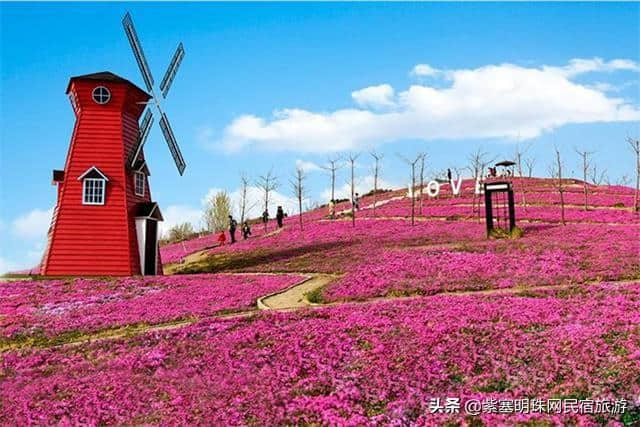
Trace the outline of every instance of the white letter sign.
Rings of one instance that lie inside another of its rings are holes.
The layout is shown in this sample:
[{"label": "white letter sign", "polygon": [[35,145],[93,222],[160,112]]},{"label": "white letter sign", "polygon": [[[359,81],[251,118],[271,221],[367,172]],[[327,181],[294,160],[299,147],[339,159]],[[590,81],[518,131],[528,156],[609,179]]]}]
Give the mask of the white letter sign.
[{"label": "white letter sign", "polygon": [[437,181],[431,180],[427,185],[427,194],[431,197],[437,197],[439,193],[440,189],[440,185]]}]

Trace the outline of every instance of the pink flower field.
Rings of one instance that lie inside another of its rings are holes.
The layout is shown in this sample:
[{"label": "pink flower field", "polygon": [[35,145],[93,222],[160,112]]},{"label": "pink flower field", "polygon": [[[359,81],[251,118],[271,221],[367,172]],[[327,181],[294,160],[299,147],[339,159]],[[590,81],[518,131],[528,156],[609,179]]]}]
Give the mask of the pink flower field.
[{"label": "pink flower field", "polygon": [[258,297],[286,288],[302,280],[302,276],[290,275],[194,275],[190,276],[171,276],[117,280],[94,280],[86,279],[0,283],[0,343],[34,335],[54,336],[66,332],[88,332],[140,323],[158,323],[240,310],[254,306]]},{"label": "pink flower field", "polygon": [[[582,209],[582,185],[567,183],[567,225],[561,225],[557,194],[548,179],[515,179],[518,233],[510,238],[486,238],[483,204],[473,213],[473,183],[465,180],[461,197],[453,197],[447,184],[438,198],[424,200],[423,212],[412,227],[406,189],[379,194],[375,219],[371,207],[372,195],[363,198],[353,226],[347,201],[338,204],[339,219],[328,220],[326,206],[304,213],[302,230],[295,215],[286,219],[283,228],[253,226],[254,235],[233,245],[217,246],[215,234],[161,247],[166,276],[105,278],[38,278],[0,283],[0,406],[2,425],[264,425],[519,426],[640,426],[640,217],[632,210],[633,192],[626,187],[589,186],[589,210]],[[528,207],[521,203],[523,184]],[[599,412],[588,411],[589,405],[601,407]]]},{"label": "pink flower field", "polygon": [[[5,421],[23,420],[35,424],[138,424],[299,425],[441,425],[473,422],[477,425],[552,424],[599,425],[620,417],[614,414],[591,417],[570,412],[565,414],[534,412],[528,414],[498,413],[497,401],[512,399],[628,399],[628,410],[638,411],[640,388],[640,282],[619,291],[615,285],[592,286],[574,293],[492,297],[444,296],[364,305],[349,305],[296,313],[266,314],[250,318],[205,321],[173,331],[154,332],[131,338],[62,348],[4,353],[0,366],[3,386],[0,390]],[[475,417],[459,413],[446,413],[432,401],[459,396],[462,406],[471,399],[496,408]]]}]

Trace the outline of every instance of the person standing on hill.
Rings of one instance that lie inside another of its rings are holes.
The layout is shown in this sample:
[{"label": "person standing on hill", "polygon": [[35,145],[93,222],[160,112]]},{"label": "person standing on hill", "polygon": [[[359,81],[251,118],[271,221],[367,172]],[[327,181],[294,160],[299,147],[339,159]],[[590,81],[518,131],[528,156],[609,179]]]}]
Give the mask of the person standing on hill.
[{"label": "person standing on hill", "polygon": [[283,225],[284,214],[282,206],[278,206],[277,209],[276,219],[277,219],[278,228],[281,228]]},{"label": "person standing on hill", "polygon": [[448,168],[447,171],[447,176],[448,182],[451,182],[452,178],[452,173],[450,168]]},{"label": "person standing on hill", "polygon": [[235,234],[237,226],[237,220],[233,219],[232,215],[229,215],[229,229],[231,240],[230,244],[236,243]]},{"label": "person standing on hill", "polygon": [[359,193],[355,193],[355,195],[352,201],[352,208],[354,211],[358,211],[360,209],[359,202]]},{"label": "person standing on hill", "polygon": [[226,241],[226,236],[223,230],[218,237],[217,240],[220,246],[224,246],[224,245]]},{"label": "person standing on hill", "polygon": [[262,215],[262,221],[264,225],[266,232],[267,225],[269,218],[269,214],[267,209],[265,209]]},{"label": "person standing on hill", "polygon": [[331,199],[329,203],[329,215],[330,219],[334,219],[335,217],[335,200],[333,199]]},{"label": "person standing on hill", "polygon": [[242,232],[244,240],[246,240],[251,233],[251,229],[248,222],[246,221],[245,221],[242,227]]}]

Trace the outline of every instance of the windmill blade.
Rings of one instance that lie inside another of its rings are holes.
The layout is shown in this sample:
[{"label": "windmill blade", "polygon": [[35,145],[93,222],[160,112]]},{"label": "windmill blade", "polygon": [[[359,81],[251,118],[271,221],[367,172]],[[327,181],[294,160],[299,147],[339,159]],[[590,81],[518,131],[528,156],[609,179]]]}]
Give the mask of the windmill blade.
[{"label": "windmill blade", "polygon": [[127,12],[122,22],[126,34],[141,72],[144,81],[148,91],[152,93],[152,89],[154,81],[136,32],[133,22],[129,13]]},{"label": "windmill blade", "polygon": [[138,158],[138,157],[149,134],[151,127],[153,123],[153,117],[151,112],[148,108],[139,127],[139,136],[135,148],[132,152],[130,160],[131,167],[133,167]]},{"label": "windmill blade", "polygon": [[173,81],[175,76],[184,56],[184,48],[181,42],[173,56],[169,66],[162,80],[160,85],[160,89],[162,92],[163,98],[165,98]]},{"label": "windmill blade", "polygon": [[186,167],[186,163],[185,163],[172,130],[167,119],[166,115],[162,112],[160,121],[160,125],[165,139],[168,145],[173,158],[180,175],[182,175]]}]

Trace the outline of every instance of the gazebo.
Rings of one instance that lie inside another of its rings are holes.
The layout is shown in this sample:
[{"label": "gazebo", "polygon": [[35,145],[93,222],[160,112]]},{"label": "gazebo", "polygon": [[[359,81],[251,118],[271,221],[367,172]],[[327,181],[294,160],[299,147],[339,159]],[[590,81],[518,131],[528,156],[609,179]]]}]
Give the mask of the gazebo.
[{"label": "gazebo", "polygon": [[497,173],[498,176],[508,177],[512,177],[514,174],[513,167],[514,167],[516,163],[512,161],[508,160],[504,160],[497,163],[495,165],[496,168],[500,167],[504,169]]}]

